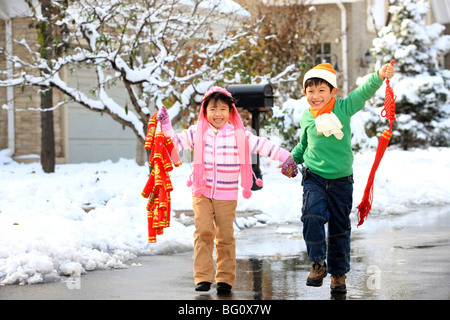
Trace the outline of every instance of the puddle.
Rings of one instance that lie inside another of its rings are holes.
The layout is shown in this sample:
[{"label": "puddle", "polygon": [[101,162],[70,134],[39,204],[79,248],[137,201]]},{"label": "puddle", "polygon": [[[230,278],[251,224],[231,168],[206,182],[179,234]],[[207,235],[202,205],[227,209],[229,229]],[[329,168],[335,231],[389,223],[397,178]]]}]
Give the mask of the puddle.
[{"label": "puddle", "polygon": [[[450,241],[447,236],[450,232],[450,208],[419,208],[409,216],[384,217],[378,221],[374,219],[367,223],[373,224],[367,230],[357,229],[352,233],[351,270],[347,275],[347,295],[333,296],[330,292],[330,276],[325,277],[322,287],[306,287],[306,279],[309,274],[311,265],[307,257],[305,245],[301,234],[302,228],[301,223],[295,224],[271,226],[260,228],[241,229],[236,236],[237,252],[237,279],[235,287],[236,293],[233,299],[272,299],[276,300],[303,299],[346,299],[350,300],[421,299],[450,299],[450,272],[448,268],[450,261]],[[419,219],[422,213],[425,219]]]}]

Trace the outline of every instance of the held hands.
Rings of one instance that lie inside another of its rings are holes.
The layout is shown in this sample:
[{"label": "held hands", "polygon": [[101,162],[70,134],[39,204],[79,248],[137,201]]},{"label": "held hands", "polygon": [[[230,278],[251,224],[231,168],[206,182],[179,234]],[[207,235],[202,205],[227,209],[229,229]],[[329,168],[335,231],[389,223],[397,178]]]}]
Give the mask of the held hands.
[{"label": "held hands", "polygon": [[393,66],[390,64],[385,64],[378,72],[378,74],[381,79],[390,78],[393,76],[395,71],[394,66]]},{"label": "held hands", "polygon": [[159,110],[157,115],[157,119],[159,122],[160,120],[162,125],[170,124],[170,120],[166,107],[163,105],[162,105]]},{"label": "held hands", "polygon": [[291,155],[283,164],[282,164],[278,166],[278,168],[282,168],[281,172],[285,175],[291,178],[296,177],[298,173],[298,169],[297,164]]}]

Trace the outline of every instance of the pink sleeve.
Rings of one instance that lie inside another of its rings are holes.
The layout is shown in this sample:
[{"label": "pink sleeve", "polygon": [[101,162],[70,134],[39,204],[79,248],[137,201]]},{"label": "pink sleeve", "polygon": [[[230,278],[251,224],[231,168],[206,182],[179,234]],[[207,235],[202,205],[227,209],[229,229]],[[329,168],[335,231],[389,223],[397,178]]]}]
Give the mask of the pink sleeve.
[{"label": "pink sleeve", "polygon": [[170,137],[177,151],[181,151],[191,149],[193,149],[193,139],[195,132],[196,126],[194,125],[189,127],[189,128],[182,131],[178,134],[175,134],[171,124],[165,124],[167,125],[162,125],[162,130],[168,138],[169,137]]},{"label": "pink sleeve", "polygon": [[247,130],[247,136],[249,140],[249,146],[251,153],[256,153],[262,156],[271,158],[273,160],[278,160],[284,163],[290,155],[290,153],[284,149],[276,145],[266,138],[261,137],[253,135],[250,131]]}]

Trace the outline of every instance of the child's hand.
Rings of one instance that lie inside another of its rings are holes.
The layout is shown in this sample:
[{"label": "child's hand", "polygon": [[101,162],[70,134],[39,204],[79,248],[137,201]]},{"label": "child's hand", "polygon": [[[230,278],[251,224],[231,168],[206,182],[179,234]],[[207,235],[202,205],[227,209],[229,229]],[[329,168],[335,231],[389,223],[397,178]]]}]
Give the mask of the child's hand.
[{"label": "child's hand", "polygon": [[297,176],[298,172],[298,169],[297,164],[291,155],[289,158],[282,164],[278,166],[278,168],[282,168],[281,172],[285,175],[289,177],[293,177]]},{"label": "child's hand", "polygon": [[168,113],[166,108],[163,104],[162,106],[158,112],[157,117],[157,118],[163,125],[171,123],[170,122],[170,121]]},{"label": "child's hand", "polygon": [[390,64],[385,64],[378,72],[378,74],[381,79],[390,78],[394,75],[394,70],[395,72],[394,66],[393,66]]}]

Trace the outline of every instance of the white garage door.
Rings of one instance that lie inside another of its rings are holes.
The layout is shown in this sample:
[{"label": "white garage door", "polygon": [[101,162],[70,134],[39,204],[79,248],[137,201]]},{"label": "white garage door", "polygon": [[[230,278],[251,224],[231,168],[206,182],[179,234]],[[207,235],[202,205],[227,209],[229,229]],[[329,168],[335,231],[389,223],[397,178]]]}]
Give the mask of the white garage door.
[{"label": "white garage door", "polygon": [[[107,114],[102,114],[88,109],[76,103],[72,102],[68,104],[68,121],[69,163],[92,162],[97,162],[107,160],[117,161],[120,158],[134,159],[136,156],[136,137],[130,128],[123,126],[114,120]],[[95,75],[90,69],[78,71],[74,74],[68,76],[69,80],[69,85],[81,88],[86,94],[95,84]],[[114,87],[113,93],[110,94],[116,102],[125,105],[127,96],[124,88]]]}]

